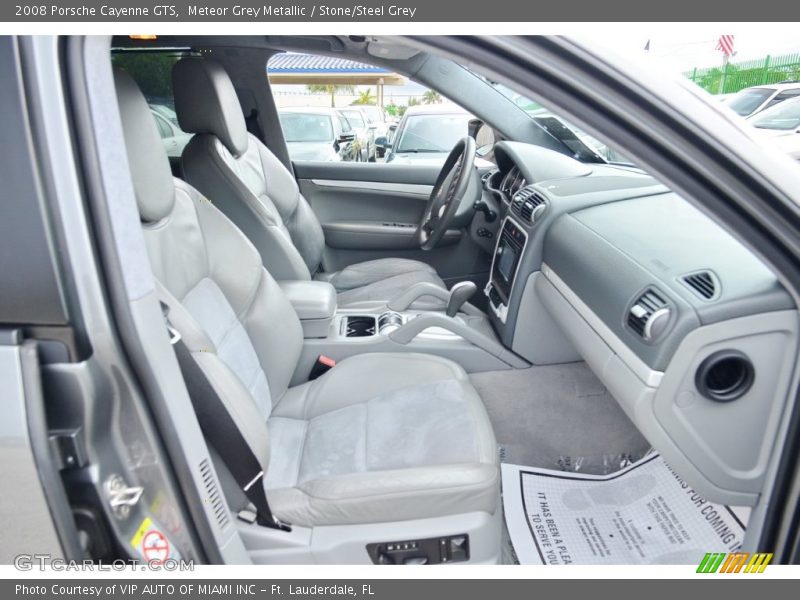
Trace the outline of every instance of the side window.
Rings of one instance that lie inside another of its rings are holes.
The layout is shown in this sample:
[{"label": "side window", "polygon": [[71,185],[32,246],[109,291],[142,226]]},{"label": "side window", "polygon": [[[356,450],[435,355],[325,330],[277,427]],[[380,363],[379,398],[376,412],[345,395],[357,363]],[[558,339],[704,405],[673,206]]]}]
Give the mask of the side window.
[{"label": "side window", "polygon": [[364,128],[366,125],[360,111],[358,110],[342,110],[345,117],[353,127],[358,128]]},{"label": "side window", "polygon": [[800,89],[791,89],[779,93],[770,101],[767,104],[764,108],[768,108],[780,103],[788,99],[794,98],[800,96]]},{"label": "side window", "polygon": [[339,113],[338,116],[342,133],[348,133],[352,132],[352,127],[350,121],[341,113]]},{"label": "side window", "polygon": [[[379,66],[333,57],[287,52],[273,55],[267,65],[267,73],[290,156],[293,161],[343,161],[388,162],[394,160],[391,149],[392,139],[401,119],[409,107],[430,108],[446,113],[449,107],[464,113],[441,95],[409,79],[404,75]],[[325,142],[300,144],[289,139],[298,139],[296,132],[286,129],[296,124],[297,117],[286,118],[296,114],[316,115],[327,114],[339,132],[355,135],[355,141],[344,151],[332,151],[333,144]],[[447,135],[448,123],[445,117],[441,122],[443,129],[442,135]],[[424,158],[409,154],[410,163]],[[435,155],[429,154],[424,162],[429,163],[436,159]],[[431,135],[438,136],[433,122]]]}]

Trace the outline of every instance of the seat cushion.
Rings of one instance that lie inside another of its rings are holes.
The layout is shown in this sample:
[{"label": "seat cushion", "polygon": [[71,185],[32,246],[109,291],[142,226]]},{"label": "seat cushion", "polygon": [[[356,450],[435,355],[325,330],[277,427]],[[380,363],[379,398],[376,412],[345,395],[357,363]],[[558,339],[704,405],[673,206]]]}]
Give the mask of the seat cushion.
[{"label": "seat cushion", "polygon": [[[319,280],[330,282],[338,291],[338,306],[351,306],[363,302],[388,301],[417,283],[428,282],[444,289],[445,285],[433,267],[419,261],[396,258],[387,258],[368,261],[351,265],[340,271],[332,273],[320,273],[315,277]],[[444,305],[441,300],[430,297],[420,299],[426,306],[415,303],[416,308],[440,308]]]},{"label": "seat cushion", "polygon": [[405,354],[366,354],[348,358],[317,380],[292,388],[274,408],[269,422],[271,457],[265,483],[273,512],[285,522],[306,526],[398,521],[480,511],[494,513],[499,489],[499,473],[495,438],[482,402],[459,365],[436,356]]}]

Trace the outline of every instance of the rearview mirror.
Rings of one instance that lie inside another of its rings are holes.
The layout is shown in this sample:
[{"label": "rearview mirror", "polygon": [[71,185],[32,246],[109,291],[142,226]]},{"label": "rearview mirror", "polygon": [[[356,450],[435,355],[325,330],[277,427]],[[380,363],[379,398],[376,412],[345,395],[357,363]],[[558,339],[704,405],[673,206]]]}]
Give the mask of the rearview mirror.
[{"label": "rearview mirror", "polygon": [[391,144],[386,136],[380,136],[376,138],[375,138],[374,142],[376,147],[385,148],[390,148]]},{"label": "rearview mirror", "polygon": [[338,142],[341,143],[351,142],[355,140],[355,133],[350,132],[352,133],[341,133],[338,139]]}]

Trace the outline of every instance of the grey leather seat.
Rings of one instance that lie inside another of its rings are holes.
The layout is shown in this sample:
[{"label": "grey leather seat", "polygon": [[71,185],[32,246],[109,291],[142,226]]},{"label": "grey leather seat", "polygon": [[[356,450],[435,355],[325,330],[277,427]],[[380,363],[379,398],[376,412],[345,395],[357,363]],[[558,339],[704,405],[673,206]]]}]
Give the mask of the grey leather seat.
[{"label": "grey leather seat", "polygon": [[227,73],[220,64],[209,59],[186,58],[179,61],[172,70],[176,110],[181,129],[196,134],[184,150],[182,160],[186,180],[214,202],[250,239],[259,251],[265,266],[277,280],[308,280],[314,277],[330,282],[337,289],[339,306],[345,306],[364,301],[389,300],[415,283],[428,282],[444,288],[444,283],[433,268],[421,262],[407,259],[379,259],[356,264],[334,273],[319,273],[325,241],[323,230],[311,207],[302,195],[292,174],[256,137],[248,133],[237,95]]},{"label": "grey leather seat", "polygon": [[288,387],[304,343],[300,323],[290,302],[262,263],[260,254],[246,236],[197,190],[173,177],[146,101],[134,82],[124,71],[115,70],[115,81],[122,117],[126,147],[147,250],[161,300],[170,307],[170,317],[196,361],[223,401],[256,455],[261,457],[268,497],[274,514],[285,522],[310,527],[392,522],[477,513],[496,514],[499,489],[499,473],[495,440],[483,403],[461,367],[447,359],[417,354],[365,354],[346,359],[318,379],[293,387]]}]

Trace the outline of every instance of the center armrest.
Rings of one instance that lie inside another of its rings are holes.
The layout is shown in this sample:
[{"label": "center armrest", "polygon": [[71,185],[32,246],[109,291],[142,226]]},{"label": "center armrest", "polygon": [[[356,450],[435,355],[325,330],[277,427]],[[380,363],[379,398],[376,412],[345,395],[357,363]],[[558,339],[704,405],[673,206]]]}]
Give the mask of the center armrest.
[{"label": "center armrest", "polygon": [[286,281],[278,283],[294,308],[303,326],[305,338],[326,337],[328,327],[337,309],[337,294],[335,289],[330,283],[319,281]]}]

